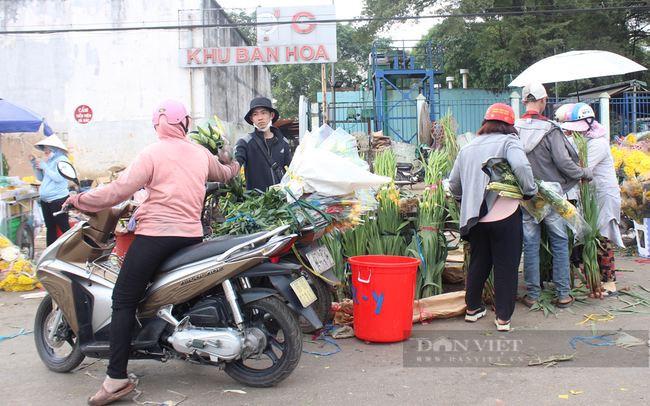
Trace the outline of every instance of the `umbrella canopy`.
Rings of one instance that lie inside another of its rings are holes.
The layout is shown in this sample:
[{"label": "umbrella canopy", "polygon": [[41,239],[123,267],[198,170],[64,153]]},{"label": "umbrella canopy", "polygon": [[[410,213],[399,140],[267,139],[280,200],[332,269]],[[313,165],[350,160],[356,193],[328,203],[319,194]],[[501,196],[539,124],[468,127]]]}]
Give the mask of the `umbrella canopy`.
[{"label": "umbrella canopy", "polygon": [[541,60],[530,66],[508,85],[514,87],[522,87],[532,82],[545,83],[563,82],[598,77],[618,75],[639,71],[646,70],[647,68],[625,57],[608,51],[586,50],[582,51],[572,51],[552,56]]},{"label": "umbrella canopy", "polygon": [[29,109],[0,98],[0,133],[33,132],[38,132],[42,124],[43,126],[43,131],[46,136],[52,135],[53,131],[47,123],[45,118]]}]

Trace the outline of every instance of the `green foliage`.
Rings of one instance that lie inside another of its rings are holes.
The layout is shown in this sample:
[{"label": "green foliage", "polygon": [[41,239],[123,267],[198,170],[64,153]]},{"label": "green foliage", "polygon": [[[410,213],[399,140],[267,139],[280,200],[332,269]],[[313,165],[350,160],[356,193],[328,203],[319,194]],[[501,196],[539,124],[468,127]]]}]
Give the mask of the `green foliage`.
[{"label": "green foliage", "polygon": [[10,167],[4,154],[2,154],[2,162],[3,174],[4,176],[8,176],[10,168]]},{"label": "green foliage", "polygon": [[[229,12],[228,15],[233,22],[239,24],[256,23],[256,12],[247,13],[241,9],[239,12]],[[239,30],[244,36],[252,46],[257,45],[256,27],[252,25],[242,25],[238,27]]]},{"label": "green foliage", "polygon": [[399,21],[394,19],[394,17],[401,17],[418,15],[430,7],[440,3],[439,1],[435,0],[364,0],[365,6],[362,12],[363,17],[383,19],[370,22],[361,28],[368,36],[375,36],[380,32],[389,28]]},{"label": "green foliage", "polygon": [[[585,0],[575,0],[571,3],[551,4],[537,0],[520,2],[501,0],[457,0],[440,11],[444,14],[506,13],[527,10],[549,10],[594,8],[592,12],[507,15],[479,19],[469,17],[447,18],[432,27],[423,39],[443,44],[446,75],[454,75],[461,81],[459,69],[470,69],[472,87],[483,88],[504,87],[520,73],[538,60],[575,49],[594,49],[611,51],[626,56],[646,66],[650,60],[650,53],[647,49],[649,34],[647,29],[650,19],[650,13],[630,10],[600,10],[601,4],[605,7],[616,7],[637,4],[631,1],[608,0],[596,5]],[[620,81],[622,77],[608,77],[579,81],[579,88],[585,88]],[[558,86],[559,94],[564,95],[575,90],[575,83],[563,83]],[[413,7],[432,4],[429,0],[414,2]],[[365,0],[368,6],[376,2]],[[647,81],[650,74],[644,73]]]},{"label": "green foliage", "polygon": [[[290,119],[298,116],[299,98],[302,95],[306,96],[310,102],[315,102],[317,93],[322,91],[321,70],[321,65],[317,63],[310,64],[278,65],[271,66],[271,80],[272,94],[281,119]],[[338,61],[335,65],[335,79],[343,81],[343,87],[356,87],[364,82],[368,63],[368,56],[372,47],[372,40],[361,36],[351,24],[337,24]],[[327,63],[326,74],[327,88],[331,88],[331,64]]]}]

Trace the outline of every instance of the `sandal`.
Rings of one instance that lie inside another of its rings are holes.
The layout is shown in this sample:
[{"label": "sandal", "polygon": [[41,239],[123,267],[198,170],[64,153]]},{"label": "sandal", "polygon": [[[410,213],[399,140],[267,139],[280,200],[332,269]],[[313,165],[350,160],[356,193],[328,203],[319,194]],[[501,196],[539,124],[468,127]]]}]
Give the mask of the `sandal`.
[{"label": "sandal", "polygon": [[563,303],[558,300],[556,306],[560,308],[566,308],[570,307],[573,303],[574,302],[574,298],[570,295],[568,295],[568,298],[572,299],[568,302]]},{"label": "sandal", "polygon": [[526,307],[531,308],[538,302],[536,301],[534,302],[529,299],[527,295],[524,295],[520,300]]},{"label": "sandal", "polygon": [[478,320],[486,315],[486,308],[482,306],[475,312],[475,313],[470,315],[466,312],[465,318],[465,322],[472,323],[476,322]]},{"label": "sandal", "polygon": [[103,384],[98,392],[93,396],[88,399],[88,404],[91,406],[103,406],[118,400],[124,397],[130,393],[135,389],[136,385],[133,383],[128,383],[125,387],[113,393],[109,393],[105,388]]},{"label": "sandal", "polygon": [[510,331],[510,320],[508,320],[506,324],[500,324],[497,317],[496,319],[495,317],[495,324],[497,328],[497,331]]}]

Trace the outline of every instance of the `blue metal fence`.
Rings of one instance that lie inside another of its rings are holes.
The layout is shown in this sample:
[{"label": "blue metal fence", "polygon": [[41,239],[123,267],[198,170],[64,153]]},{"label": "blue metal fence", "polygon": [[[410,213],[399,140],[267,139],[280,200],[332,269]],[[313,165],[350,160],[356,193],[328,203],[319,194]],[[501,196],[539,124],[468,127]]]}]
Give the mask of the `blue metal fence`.
[{"label": "blue metal fence", "polygon": [[506,98],[497,98],[493,99],[474,99],[452,100],[439,100],[441,116],[445,116],[450,113],[458,124],[457,134],[462,134],[468,132],[476,133],[480,127],[487,109],[491,105],[495,103],[503,103],[510,104],[510,100]]},{"label": "blue metal fence", "polygon": [[[384,120],[384,135],[388,136],[397,141],[413,144],[418,144],[417,123],[417,107],[415,101],[407,100],[391,100],[384,102],[356,102],[328,103],[328,117],[335,117],[336,121],[330,124],[335,128],[341,128],[351,134],[358,131],[370,133],[378,130],[377,111],[381,111],[383,119],[387,117],[391,120]],[[438,105],[442,116],[450,113],[457,122],[459,126],[457,133],[476,132],[479,128],[486,110],[491,104],[499,102],[509,103],[509,99],[465,99],[461,100],[439,100]]]},{"label": "blue metal fence", "polygon": [[612,136],[624,137],[630,133],[634,133],[646,131],[650,131],[650,92],[631,92],[624,93],[622,98],[614,98],[610,99],[610,127]]},{"label": "blue metal fence", "polygon": [[[417,129],[417,110],[415,100],[389,100],[384,102],[349,102],[328,104],[329,117],[336,117],[336,122],[332,123],[333,128],[339,127],[350,133],[361,131],[369,134],[380,128],[377,118],[377,111],[382,112],[384,120],[384,133],[397,141],[418,144]],[[650,92],[632,92],[624,94],[622,98],[612,98],[609,103],[610,131],[612,137],[623,137],[630,133],[650,131]],[[456,133],[476,132],[480,127],[485,111],[491,104],[500,102],[510,104],[510,98],[438,100],[437,105],[442,116],[450,113],[457,122],[459,127]],[[555,112],[560,105],[575,101],[564,99],[549,97],[544,113],[547,118],[555,119]],[[588,103],[594,110],[596,118],[600,118],[600,98],[581,98],[580,102]],[[526,111],[525,107],[521,102],[519,108],[521,116]],[[386,125],[385,117],[390,117],[389,125]]]}]

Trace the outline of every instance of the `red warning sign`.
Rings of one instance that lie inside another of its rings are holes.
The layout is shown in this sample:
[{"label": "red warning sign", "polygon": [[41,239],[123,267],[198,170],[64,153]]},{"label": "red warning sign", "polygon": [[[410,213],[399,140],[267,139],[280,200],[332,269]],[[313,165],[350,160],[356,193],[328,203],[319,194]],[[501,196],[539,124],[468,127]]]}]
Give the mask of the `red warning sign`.
[{"label": "red warning sign", "polygon": [[81,105],[75,109],[75,120],[81,124],[85,124],[91,121],[93,114],[92,110],[89,106],[85,105]]}]

